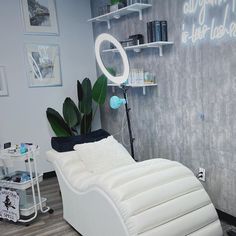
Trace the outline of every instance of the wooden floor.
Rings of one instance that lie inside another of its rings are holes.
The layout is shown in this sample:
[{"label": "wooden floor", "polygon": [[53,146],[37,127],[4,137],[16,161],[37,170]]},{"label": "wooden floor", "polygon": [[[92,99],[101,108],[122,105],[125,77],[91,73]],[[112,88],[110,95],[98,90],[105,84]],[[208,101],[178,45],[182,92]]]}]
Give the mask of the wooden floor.
[{"label": "wooden floor", "polygon": [[54,210],[54,213],[50,215],[49,213],[43,214],[39,214],[35,221],[30,224],[30,226],[25,226],[19,223],[18,224],[10,223],[6,221],[0,222],[0,236],[81,236],[63,219],[63,214],[61,196],[60,196],[58,183],[56,178],[45,179],[40,185],[41,189],[41,196],[48,198],[47,205]]},{"label": "wooden floor", "polygon": [[[19,224],[10,223],[6,221],[0,222],[0,236],[82,236],[76,232],[71,226],[64,221],[63,217],[61,196],[60,196],[58,183],[56,178],[45,179],[40,185],[41,187],[41,191],[43,198],[44,196],[48,199],[47,204],[55,211],[51,215],[47,213],[45,214],[39,214],[35,221],[30,224],[30,226],[26,226]],[[233,227],[223,223],[222,224],[224,231],[224,236],[228,236],[227,235],[226,231],[233,228]],[[102,236],[101,234],[97,236]]]}]

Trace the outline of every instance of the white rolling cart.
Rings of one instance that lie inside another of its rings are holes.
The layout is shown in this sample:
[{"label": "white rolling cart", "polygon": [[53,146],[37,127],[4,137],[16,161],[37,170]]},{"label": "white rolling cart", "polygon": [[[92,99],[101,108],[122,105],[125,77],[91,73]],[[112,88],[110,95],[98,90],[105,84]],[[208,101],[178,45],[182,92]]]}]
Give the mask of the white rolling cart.
[{"label": "white rolling cart", "polygon": [[[46,204],[47,199],[42,197],[41,196],[39,183],[43,181],[43,174],[39,174],[37,168],[37,158],[39,155],[39,147],[34,145],[30,145],[26,147],[28,147],[28,151],[24,154],[20,154],[19,149],[12,153],[12,148],[1,150],[0,154],[0,158],[4,166],[5,177],[0,180],[0,189],[4,188],[10,189],[15,191],[19,194],[20,202],[19,210],[20,212],[20,219],[18,219],[18,222],[26,223],[26,225],[30,225],[28,224],[37,217],[39,209],[43,213],[48,213],[52,214],[53,210],[49,208]],[[30,177],[28,180],[20,182],[14,182],[6,178],[13,176],[21,175],[24,171],[16,171],[10,174],[8,168],[8,163],[13,163],[20,160],[24,161],[28,172]],[[32,194],[28,196],[26,190],[30,188],[32,189]],[[36,191],[34,190],[36,185]]]}]

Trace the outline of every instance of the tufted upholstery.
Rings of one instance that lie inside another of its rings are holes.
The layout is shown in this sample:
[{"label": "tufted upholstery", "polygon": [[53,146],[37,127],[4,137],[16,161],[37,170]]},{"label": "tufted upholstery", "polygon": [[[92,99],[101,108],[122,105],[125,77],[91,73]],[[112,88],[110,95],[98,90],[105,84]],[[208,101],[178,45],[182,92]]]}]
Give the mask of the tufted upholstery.
[{"label": "tufted upholstery", "polygon": [[[118,168],[112,168],[104,173],[93,174],[75,151],[63,153],[58,153],[54,151],[48,151],[48,159],[59,169],[60,179],[66,179],[66,181],[60,182],[61,186],[70,185],[73,193],[65,192],[64,203],[69,209],[71,198],[79,206],[81,200],[81,207],[85,206],[82,216],[87,212],[94,212],[89,216],[94,215],[96,224],[96,229],[92,234],[90,222],[83,218],[77,222],[74,215],[79,211],[73,208],[67,210],[65,218],[78,230],[83,229],[86,236],[95,236],[100,226],[102,236],[118,235],[123,236],[185,236],[189,235],[194,236],[222,236],[222,229],[215,209],[208,195],[199,181],[188,168],[177,162],[161,159],[154,159],[138,163],[133,162]],[[109,209],[120,219],[119,223],[108,215],[106,219],[107,223],[105,228],[96,216]],[[101,203],[107,202],[102,208],[91,200],[104,198]],[[122,224],[126,233],[117,233]],[[119,226],[113,234],[114,227],[120,225]],[[103,161],[102,155],[99,161]],[[87,202],[86,206],[82,202]],[[90,203],[93,203],[90,209]]]}]

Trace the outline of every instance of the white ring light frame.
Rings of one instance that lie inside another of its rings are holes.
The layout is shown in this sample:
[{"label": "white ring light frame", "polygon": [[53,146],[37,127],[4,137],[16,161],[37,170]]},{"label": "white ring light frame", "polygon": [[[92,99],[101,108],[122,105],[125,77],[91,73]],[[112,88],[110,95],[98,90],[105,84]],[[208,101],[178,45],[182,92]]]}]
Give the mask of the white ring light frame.
[{"label": "white ring light frame", "polygon": [[[106,33],[103,33],[98,36],[95,42],[95,53],[97,61],[98,64],[101,70],[108,79],[114,83],[119,85],[126,82],[129,76],[129,72],[130,70],[128,58],[126,53],[123,47],[122,46],[118,41],[118,40],[111,35]],[[114,76],[109,73],[103,63],[100,52],[101,44],[105,41],[107,41],[113,44],[117,49],[121,56],[123,63],[124,68],[123,75],[119,76]]]}]

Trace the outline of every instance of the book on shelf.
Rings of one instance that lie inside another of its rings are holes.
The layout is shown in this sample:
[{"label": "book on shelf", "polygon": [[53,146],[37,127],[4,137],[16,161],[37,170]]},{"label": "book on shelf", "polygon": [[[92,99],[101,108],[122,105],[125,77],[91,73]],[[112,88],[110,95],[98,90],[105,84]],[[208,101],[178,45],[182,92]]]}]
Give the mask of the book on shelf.
[{"label": "book on shelf", "polygon": [[150,43],[152,39],[152,22],[147,22],[147,42]]},{"label": "book on shelf", "polygon": [[167,21],[162,21],[160,22],[161,26],[161,41],[168,41],[168,32],[167,25]]},{"label": "book on shelf", "polygon": [[153,24],[154,25],[153,30],[154,28],[153,35],[153,42],[161,41],[162,40],[162,36],[161,23],[160,21],[154,21]]},{"label": "book on shelf", "polygon": [[152,21],[151,24],[151,42],[155,42],[156,41],[155,28],[155,22],[157,21]]},{"label": "book on shelf", "polygon": [[147,23],[147,41],[148,43],[162,41],[168,41],[168,36],[167,21],[159,21],[155,20],[157,21],[152,21]]}]

